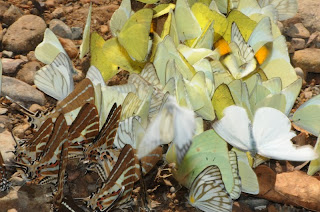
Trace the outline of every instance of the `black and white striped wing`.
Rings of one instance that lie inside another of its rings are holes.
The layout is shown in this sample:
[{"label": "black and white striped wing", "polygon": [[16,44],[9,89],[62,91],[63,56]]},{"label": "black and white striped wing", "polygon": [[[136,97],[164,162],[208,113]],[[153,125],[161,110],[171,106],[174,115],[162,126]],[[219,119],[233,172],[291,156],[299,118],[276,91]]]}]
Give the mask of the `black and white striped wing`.
[{"label": "black and white striped wing", "polygon": [[72,76],[73,69],[70,58],[65,54],[61,52],[57,56],[52,63],[43,67],[38,71],[36,72],[34,82],[37,87],[42,91],[48,95],[60,101],[62,100],[72,92],[74,88],[74,84]]},{"label": "black and white striped wing", "polygon": [[233,177],[234,181],[234,185],[231,192],[230,193],[230,197],[234,200],[239,198],[241,194],[241,178],[240,180],[238,165],[237,160],[237,156],[235,152],[233,151],[229,151],[229,159],[232,170]]},{"label": "black and white striped wing", "polygon": [[254,59],[254,54],[253,50],[250,46],[244,39],[238,27],[235,22],[232,23],[231,34],[231,41],[238,45],[239,50],[239,54],[240,60],[241,60],[245,63],[247,63]]},{"label": "black and white striped wing", "polygon": [[208,167],[201,172],[196,178],[190,187],[189,196],[188,200],[191,205],[203,211],[210,212],[225,212],[232,211],[232,201],[230,197],[225,189],[221,174],[219,168],[214,165]]}]

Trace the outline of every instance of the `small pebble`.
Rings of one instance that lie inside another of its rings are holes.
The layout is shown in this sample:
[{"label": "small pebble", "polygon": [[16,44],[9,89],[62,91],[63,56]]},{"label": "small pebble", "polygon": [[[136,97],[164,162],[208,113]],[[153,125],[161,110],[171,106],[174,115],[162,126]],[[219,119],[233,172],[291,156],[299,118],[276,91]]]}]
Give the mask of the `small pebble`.
[{"label": "small pebble", "polygon": [[174,187],[170,187],[170,192],[173,193],[176,191]]}]

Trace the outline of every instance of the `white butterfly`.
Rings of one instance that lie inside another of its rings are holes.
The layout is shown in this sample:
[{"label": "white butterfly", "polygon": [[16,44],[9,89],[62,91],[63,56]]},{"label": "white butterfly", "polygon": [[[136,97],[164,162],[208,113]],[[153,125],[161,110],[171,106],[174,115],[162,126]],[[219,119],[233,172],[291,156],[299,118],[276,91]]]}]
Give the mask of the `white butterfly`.
[{"label": "white butterfly", "polygon": [[72,74],[74,71],[69,57],[64,53],[60,52],[53,61],[52,63],[43,67],[38,71],[36,72],[34,80],[35,85],[42,91],[48,95],[60,101],[70,94],[74,89],[74,84]]},{"label": "white butterfly", "polygon": [[224,110],[224,117],[220,120],[214,123],[213,126],[214,130],[225,140],[230,144],[235,147],[245,151],[249,151],[254,156],[256,153],[266,157],[280,160],[303,161],[313,160],[318,157],[311,146],[307,145],[301,147],[297,147],[291,142],[291,138],[296,135],[291,129],[291,123],[285,114],[275,109],[267,107],[259,108],[255,113],[252,124],[249,119],[246,111],[244,108],[236,106],[230,106]]},{"label": "white butterfly", "polygon": [[177,103],[174,97],[169,96],[167,102],[164,104],[162,109],[152,123],[148,127],[145,135],[140,144],[138,148],[138,157],[141,158],[145,156],[158,146],[162,144],[167,144],[172,141],[176,148],[177,156],[177,160],[179,164],[191,145],[191,141],[193,136],[195,132],[196,124],[195,119],[195,115],[193,111],[186,108],[180,107]]}]

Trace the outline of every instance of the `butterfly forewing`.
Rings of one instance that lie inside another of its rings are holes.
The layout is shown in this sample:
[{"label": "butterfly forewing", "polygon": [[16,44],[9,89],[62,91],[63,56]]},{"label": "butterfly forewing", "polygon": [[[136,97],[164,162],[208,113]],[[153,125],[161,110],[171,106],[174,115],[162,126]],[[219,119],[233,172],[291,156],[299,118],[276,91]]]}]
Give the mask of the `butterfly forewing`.
[{"label": "butterfly forewing", "polygon": [[195,207],[199,208],[200,210],[210,212],[208,211],[214,212],[212,211],[218,212],[223,211],[227,212],[232,210],[232,201],[225,189],[224,186],[219,168],[216,166],[209,166],[200,173],[195,179],[190,188],[189,195],[189,203]]}]

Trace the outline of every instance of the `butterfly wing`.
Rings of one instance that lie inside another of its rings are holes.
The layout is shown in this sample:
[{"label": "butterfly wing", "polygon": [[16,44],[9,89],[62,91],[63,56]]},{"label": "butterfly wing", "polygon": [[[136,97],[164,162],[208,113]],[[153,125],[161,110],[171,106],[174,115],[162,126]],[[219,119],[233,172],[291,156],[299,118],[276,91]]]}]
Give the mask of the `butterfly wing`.
[{"label": "butterfly wing", "polygon": [[80,53],[79,58],[81,59],[89,52],[90,42],[90,32],[91,18],[92,4],[91,2],[89,9],[87,18],[86,23],[84,30],[82,44],[80,46]]},{"label": "butterfly wing", "polygon": [[224,111],[224,117],[220,120],[214,123],[213,126],[214,129],[219,135],[221,137],[226,141],[233,146],[246,151],[251,149],[250,128],[251,123],[248,117],[247,113],[245,109],[241,107],[232,105],[232,106],[227,107]]},{"label": "butterfly wing", "polygon": [[57,56],[51,64],[43,67],[38,71],[36,72],[34,82],[37,87],[45,93],[60,101],[62,100],[72,92],[74,88],[74,85],[72,76],[72,72],[73,68],[72,67],[71,62],[67,55],[61,52]]},{"label": "butterfly wing", "polygon": [[188,200],[191,205],[203,211],[210,212],[214,211],[217,212],[223,211],[227,212],[232,210],[232,201],[225,189],[224,186],[219,168],[214,165],[208,167],[201,172],[196,178],[190,187],[189,196]]},{"label": "butterfly wing", "polygon": [[295,147],[291,141],[291,138],[297,134],[291,131],[291,123],[287,116],[281,112],[272,108],[264,107],[258,109],[255,114],[252,128],[253,136],[257,146],[257,150],[258,154],[266,157],[280,160],[303,161],[312,160],[318,157],[311,146]]}]

